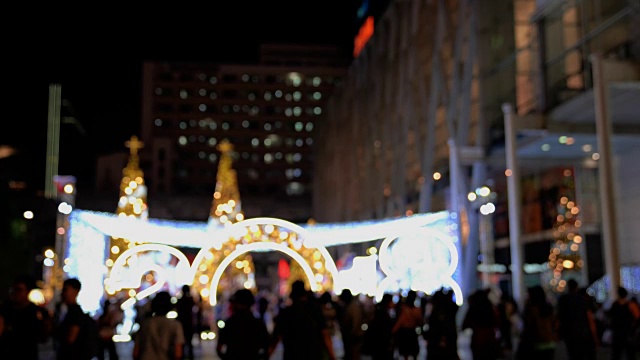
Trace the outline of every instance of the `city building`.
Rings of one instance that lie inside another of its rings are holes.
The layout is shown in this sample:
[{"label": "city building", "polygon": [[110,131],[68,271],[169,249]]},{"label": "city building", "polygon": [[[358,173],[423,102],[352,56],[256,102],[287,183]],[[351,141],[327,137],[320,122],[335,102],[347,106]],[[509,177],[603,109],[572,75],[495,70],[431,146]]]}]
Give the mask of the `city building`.
[{"label": "city building", "polygon": [[[235,166],[240,190],[247,203],[244,210],[253,216],[262,215],[275,215],[295,221],[307,221],[311,215],[311,201],[314,155],[315,127],[324,110],[325,102],[342,81],[347,63],[336,46],[263,45],[260,52],[261,62],[251,65],[240,65],[150,62],[143,64],[142,127],[141,139],[146,145],[141,151],[141,164],[145,172],[149,189],[150,209],[164,216],[186,219],[179,208],[184,208],[184,200],[176,208],[168,205],[169,199],[175,201],[183,196],[204,199],[214,192],[218,154],[215,146],[225,138],[232,143],[236,152]],[[192,205],[202,210],[201,219],[207,219],[210,202]],[[287,213],[273,214],[284,208]]]},{"label": "city building", "polygon": [[[522,302],[526,285],[542,284],[551,290],[562,291],[568,277],[575,277],[586,287],[607,274],[616,285],[620,267],[636,267],[640,261],[637,238],[640,232],[632,210],[638,200],[637,166],[632,166],[640,151],[640,97],[639,45],[640,9],[631,2],[590,0],[582,2],[517,0],[483,1],[394,1],[376,24],[374,32],[350,67],[343,85],[329,101],[318,129],[314,184],[314,218],[320,222],[347,221],[396,217],[447,209],[458,217],[464,294],[480,286],[498,286]],[[625,283],[639,293],[639,279],[631,277]],[[611,122],[610,128],[599,126]]]}]

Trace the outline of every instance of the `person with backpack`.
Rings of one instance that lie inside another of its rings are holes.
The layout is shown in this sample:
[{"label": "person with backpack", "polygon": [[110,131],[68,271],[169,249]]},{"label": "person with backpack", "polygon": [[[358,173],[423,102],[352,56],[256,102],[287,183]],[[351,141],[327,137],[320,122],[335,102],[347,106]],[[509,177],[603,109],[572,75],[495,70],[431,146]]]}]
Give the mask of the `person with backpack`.
[{"label": "person with backpack", "polygon": [[61,296],[61,302],[57,310],[56,319],[56,352],[58,360],[87,360],[91,359],[97,355],[98,343],[99,340],[97,323],[92,317],[85,313],[77,302],[77,297],[81,289],[81,282],[76,278],[69,278],[64,281]]}]

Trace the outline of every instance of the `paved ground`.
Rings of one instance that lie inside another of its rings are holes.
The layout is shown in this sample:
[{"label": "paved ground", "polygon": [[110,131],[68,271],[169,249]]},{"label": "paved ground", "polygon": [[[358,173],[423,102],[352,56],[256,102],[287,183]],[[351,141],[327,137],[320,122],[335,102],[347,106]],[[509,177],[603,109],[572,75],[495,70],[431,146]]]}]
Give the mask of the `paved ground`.
[{"label": "paved ground", "polygon": [[[196,360],[219,360],[219,358],[215,353],[215,340],[209,340],[200,342],[194,342],[195,356]],[[459,336],[459,350],[460,360],[472,360],[471,354],[469,348],[469,333],[461,333]],[[117,343],[118,354],[121,360],[132,360],[132,356],[133,342]],[[40,360],[56,360],[50,343],[41,346],[41,355]],[[555,358],[549,360],[562,360],[567,359],[564,347],[560,342],[557,348]],[[605,348],[598,351],[597,359],[610,359],[610,354],[609,349]],[[426,360],[426,355],[425,342],[421,339],[421,351],[417,359]],[[336,338],[334,345],[337,355],[341,358],[342,350],[340,341]],[[273,355],[270,360],[277,360],[282,358],[282,349],[280,346]],[[367,359],[365,356],[363,360]]]}]

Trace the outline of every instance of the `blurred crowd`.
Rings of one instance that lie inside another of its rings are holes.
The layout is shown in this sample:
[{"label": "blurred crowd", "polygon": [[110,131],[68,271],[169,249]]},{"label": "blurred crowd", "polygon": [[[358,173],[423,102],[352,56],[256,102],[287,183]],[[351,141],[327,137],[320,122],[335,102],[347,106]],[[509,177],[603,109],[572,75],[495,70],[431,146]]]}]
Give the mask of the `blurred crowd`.
[{"label": "blurred crowd", "polygon": [[[289,294],[283,297],[267,292],[254,293],[246,289],[238,290],[207,313],[198,296],[186,284],[176,295],[161,290],[148,302],[137,307],[136,327],[133,334],[133,359],[194,359],[194,342],[206,338],[203,334],[215,334],[215,351],[221,359],[269,359],[280,346],[283,359],[333,360],[380,359],[417,359],[421,349],[420,342],[426,343],[426,359],[459,359],[458,335],[462,332],[470,333],[470,351],[474,360],[489,359],[553,359],[559,346],[563,346],[569,359],[596,359],[599,349],[606,347],[612,359],[635,359],[640,349],[640,310],[637,299],[629,295],[626,289],[619,287],[617,299],[606,306],[597,302],[574,280],[567,280],[567,291],[559,296],[547,293],[541,286],[530,287],[523,305],[493,289],[479,290],[468,296],[464,307],[458,307],[453,291],[441,289],[430,295],[410,291],[394,294],[384,294],[380,299],[344,290],[338,295],[329,292],[315,293],[307,289],[302,281],[292,282]],[[53,338],[57,359],[119,359],[113,338],[124,316],[119,302],[107,298],[100,312],[92,317],[83,312],[76,299],[83,285],[76,279],[65,279],[59,301],[51,309],[31,303],[29,293],[36,285],[29,277],[22,276],[15,279],[8,298],[0,306],[0,359],[38,359],[38,344]]]}]

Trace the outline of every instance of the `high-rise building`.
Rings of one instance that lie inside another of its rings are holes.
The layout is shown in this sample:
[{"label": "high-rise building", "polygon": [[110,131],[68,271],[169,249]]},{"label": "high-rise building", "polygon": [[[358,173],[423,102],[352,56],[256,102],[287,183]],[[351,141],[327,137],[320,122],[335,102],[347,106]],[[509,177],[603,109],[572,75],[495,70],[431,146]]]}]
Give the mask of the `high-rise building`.
[{"label": "high-rise building", "polygon": [[[480,271],[490,273],[494,283],[508,292],[511,281],[519,293],[526,285],[540,283],[556,291],[563,291],[567,277],[577,277],[585,287],[605,275],[615,274],[620,267],[638,267],[638,236],[640,228],[631,211],[638,200],[638,166],[634,166],[640,152],[640,90],[640,41],[637,32],[640,27],[640,5],[624,0],[546,1],[524,0],[474,1],[395,1],[376,23],[374,32],[350,67],[343,86],[330,99],[318,131],[314,185],[314,218],[320,222],[347,221],[393,217],[446,209],[458,214],[464,293],[476,287],[476,265],[498,265]],[[640,292],[637,275],[622,277],[635,292]],[[477,199],[490,197],[492,191],[496,198],[490,211]],[[504,124],[513,116],[514,137]],[[519,185],[521,196],[510,191],[513,182]],[[514,167],[505,160],[509,157],[516,158]]]},{"label": "high-rise building", "polygon": [[[141,155],[151,198],[165,194],[178,195],[210,195],[214,192],[217,164],[220,155],[215,146],[226,139],[234,146],[239,188],[244,199],[270,199],[263,204],[274,204],[273,200],[307,203],[307,210],[297,212],[301,218],[310,217],[310,200],[313,163],[314,129],[324,109],[325,102],[336,86],[340,86],[347,65],[337,47],[327,46],[267,45],[261,47],[259,64],[249,65],[149,62],[144,64],[143,78],[142,140],[147,144]],[[253,210],[261,215],[271,210],[265,208]]]}]

